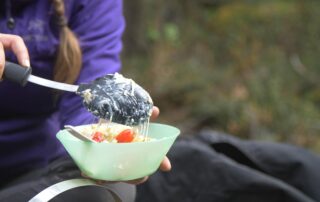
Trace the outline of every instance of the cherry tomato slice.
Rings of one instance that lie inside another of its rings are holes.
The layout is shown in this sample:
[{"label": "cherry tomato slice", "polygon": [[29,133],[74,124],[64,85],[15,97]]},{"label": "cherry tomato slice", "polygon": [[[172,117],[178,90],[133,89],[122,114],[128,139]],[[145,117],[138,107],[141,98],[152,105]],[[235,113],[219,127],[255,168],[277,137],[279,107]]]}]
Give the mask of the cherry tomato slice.
[{"label": "cherry tomato slice", "polygon": [[121,143],[132,142],[134,138],[134,134],[133,130],[129,129],[125,129],[116,136],[116,141],[117,139],[118,143]]},{"label": "cherry tomato slice", "polygon": [[96,131],[92,137],[93,140],[97,142],[102,142],[104,140],[103,135],[102,133],[97,131],[97,133]]}]

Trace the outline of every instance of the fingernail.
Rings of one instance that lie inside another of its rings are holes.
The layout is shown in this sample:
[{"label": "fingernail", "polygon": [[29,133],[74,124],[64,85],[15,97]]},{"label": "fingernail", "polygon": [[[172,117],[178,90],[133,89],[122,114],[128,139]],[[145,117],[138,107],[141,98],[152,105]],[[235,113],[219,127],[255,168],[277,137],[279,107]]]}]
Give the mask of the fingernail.
[{"label": "fingernail", "polygon": [[24,59],[24,64],[23,65],[27,67],[30,67],[30,60],[26,59],[25,61]]}]

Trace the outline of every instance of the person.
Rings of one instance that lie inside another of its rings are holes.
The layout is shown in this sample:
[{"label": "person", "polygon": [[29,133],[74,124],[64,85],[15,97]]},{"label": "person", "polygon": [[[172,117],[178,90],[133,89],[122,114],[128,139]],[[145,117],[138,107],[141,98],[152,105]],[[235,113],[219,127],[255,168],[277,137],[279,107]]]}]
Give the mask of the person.
[{"label": "person", "polygon": [[[106,74],[120,71],[121,66],[120,55],[122,47],[121,37],[125,27],[125,20],[122,13],[122,0],[97,0],[93,1],[85,0],[6,0],[0,2],[0,79],[3,75],[5,61],[10,61],[18,63],[26,67],[32,66],[32,74],[45,78],[72,84],[86,83]],[[24,88],[2,79],[0,86],[0,186],[0,201],[27,201],[42,190],[51,185],[68,179],[81,177],[81,173],[54,135],[65,125],[76,125],[89,124],[95,122],[96,118],[84,108],[80,97],[72,93],[56,91],[29,83]],[[125,183],[121,182],[104,185],[117,192],[124,201],[134,201],[134,185],[130,185],[144,182],[148,177]],[[90,201],[101,200],[93,198],[98,193],[90,189],[86,190],[70,192],[74,201],[79,200],[75,197],[88,197]],[[159,168],[163,170],[170,170],[171,165],[166,157]],[[155,106],[152,117],[156,117],[159,113],[159,109]]]}]

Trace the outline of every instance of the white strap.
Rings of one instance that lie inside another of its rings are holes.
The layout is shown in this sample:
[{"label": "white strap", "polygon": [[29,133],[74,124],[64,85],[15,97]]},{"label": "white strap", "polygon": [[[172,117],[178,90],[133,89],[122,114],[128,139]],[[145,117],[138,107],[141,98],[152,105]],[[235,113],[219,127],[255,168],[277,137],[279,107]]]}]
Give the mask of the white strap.
[{"label": "white strap", "polygon": [[86,179],[70,179],[72,180],[68,180],[57,183],[45,189],[28,201],[31,202],[47,202],[55,197],[60,194],[66,191],[77,187],[86,186],[94,186],[103,187],[105,188],[112,193],[113,197],[114,195],[114,193],[106,187],[95,184],[92,180]]}]

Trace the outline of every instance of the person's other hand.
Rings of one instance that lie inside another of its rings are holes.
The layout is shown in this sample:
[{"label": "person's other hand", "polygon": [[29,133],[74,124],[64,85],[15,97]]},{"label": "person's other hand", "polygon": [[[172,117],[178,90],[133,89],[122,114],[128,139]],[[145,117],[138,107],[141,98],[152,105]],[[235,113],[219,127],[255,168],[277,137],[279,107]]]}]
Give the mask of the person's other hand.
[{"label": "person's other hand", "polygon": [[16,56],[20,65],[28,67],[30,66],[30,61],[28,51],[26,46],[23,40],[20,36],[7,34],[0,34],[0,79],[2,79],[5,63],[6,59],[5,58],[5,50],[11,50]]},{"label": "person's other hand", "polygon": [[[165,157],[160,166],[160,170],[165,171],[170,171],[171,169],[171,164],[168,158],[166,157]],[[160,111],[158,107],[154,106],[153,109],[151,117],[151,120],[155,120],[159,115]]]}]

